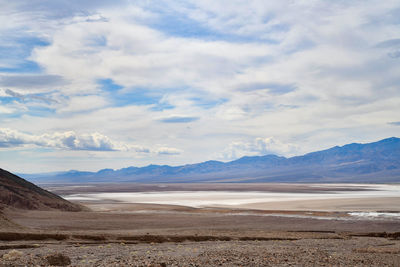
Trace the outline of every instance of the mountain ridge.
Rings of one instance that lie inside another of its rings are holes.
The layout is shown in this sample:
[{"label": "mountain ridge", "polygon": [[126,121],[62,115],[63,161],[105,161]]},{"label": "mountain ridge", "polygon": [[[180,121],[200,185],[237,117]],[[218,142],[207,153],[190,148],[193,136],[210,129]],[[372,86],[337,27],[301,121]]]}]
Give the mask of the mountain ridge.
[{"label": "mountain ridge", "polygon": [[72,171],[62,172],[55,175],[21,175],[38,182],[139,182],[143,183],[172,182],[285,182],[400,182],[400,138],[390,137],[379,141],[365,144],[355,143],[347,144],[288,158],[271,154],[260,156],[247,156],[228,162],[224,162],[212,160],[194,164],[188,164],[179,166],[159,165],[151,164],[144,167],[136,167],[132,166],[116,170],[110,169],[103,169],[96,172],[88,172]]}]

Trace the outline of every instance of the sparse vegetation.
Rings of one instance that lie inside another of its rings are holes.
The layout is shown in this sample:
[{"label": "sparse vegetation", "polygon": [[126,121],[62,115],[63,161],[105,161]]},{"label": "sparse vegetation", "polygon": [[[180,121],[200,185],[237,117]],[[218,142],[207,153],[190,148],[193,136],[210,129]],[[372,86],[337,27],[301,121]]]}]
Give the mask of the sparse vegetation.
[{"label": "sparse vegetation", "polygon": [[23,255],[24,254],[20,251],[14,249],[10,251],[2,256],[3,259],[7,261],[14,261],[22,257]]}]

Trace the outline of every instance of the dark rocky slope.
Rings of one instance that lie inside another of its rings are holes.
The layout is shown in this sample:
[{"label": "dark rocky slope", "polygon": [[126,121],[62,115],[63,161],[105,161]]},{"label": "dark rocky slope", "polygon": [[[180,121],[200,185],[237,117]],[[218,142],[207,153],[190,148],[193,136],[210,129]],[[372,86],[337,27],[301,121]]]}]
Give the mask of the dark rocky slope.
[{"label": "dark rocky slope", "polygon": [[7,207],[12,207],[22,209],[30,209],[49,210],[54,209],[66,211],[80,211],[84,208],[76,204],[70,202],[27,181],[7,171],[0,169],[0,209]]}]

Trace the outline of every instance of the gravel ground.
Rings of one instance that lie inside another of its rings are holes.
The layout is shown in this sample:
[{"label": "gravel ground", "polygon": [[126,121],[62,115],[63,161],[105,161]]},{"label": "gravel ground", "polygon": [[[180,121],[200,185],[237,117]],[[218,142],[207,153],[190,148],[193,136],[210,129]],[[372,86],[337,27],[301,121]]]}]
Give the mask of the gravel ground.
[{"label": "gravel ground", "polygon": [[[33,248],[17,249],[7,249],[0,252],[0,266],[50,266],[49,259],[57,260],[52,265],[89,266],[400,266],[400,240],[393,240],[384,238],[364,237],[351,237],[343,239],[310,239],[306,238],[292,241],[287,240],[279,241],[216,241],[172,243],[147,243],[129,244],[129,242],[85,244],[63,242],[29,243]],[[7,243],[13,245],[22,245],[21,241]],[[62,256],[56,255],[61,252]]]}]

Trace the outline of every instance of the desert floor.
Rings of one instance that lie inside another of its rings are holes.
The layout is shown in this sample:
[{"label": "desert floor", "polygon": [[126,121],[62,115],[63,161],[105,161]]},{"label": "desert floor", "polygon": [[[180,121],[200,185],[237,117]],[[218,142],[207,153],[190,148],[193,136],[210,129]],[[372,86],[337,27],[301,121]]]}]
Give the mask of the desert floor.
[{"label": "desert floor", "polygon": [[[10,209],[4,211],[5,216],[16,224],[3,224],[0,233],[0,266],[70,265],[75,266],[400,266],[400,220],[396,217],[371,218],[352,216],[348,212],[376,211],[399,212],[400,197],[366,198],[349,198],[287,201],[239,205],[235,206],[191,207],[183,205],[166,205],[139,203],[123,203],[116,201],[88,201],[80,203],[92,209],[86,212],[29,211]],[[341,185],[330,186],[316,185],[199,185],[138,185],[130,184],[123,187],[119,185],[103,185],[86,187],[62,186],[48,186],[52,191],[63,195],[93,192],[126,192],[130,190],[134,192],[163,191],[205,191],[214,190],[286,192],[328,192],[347,189]],[[356,187],[352,190],[364,190],[363,187]]]}]

